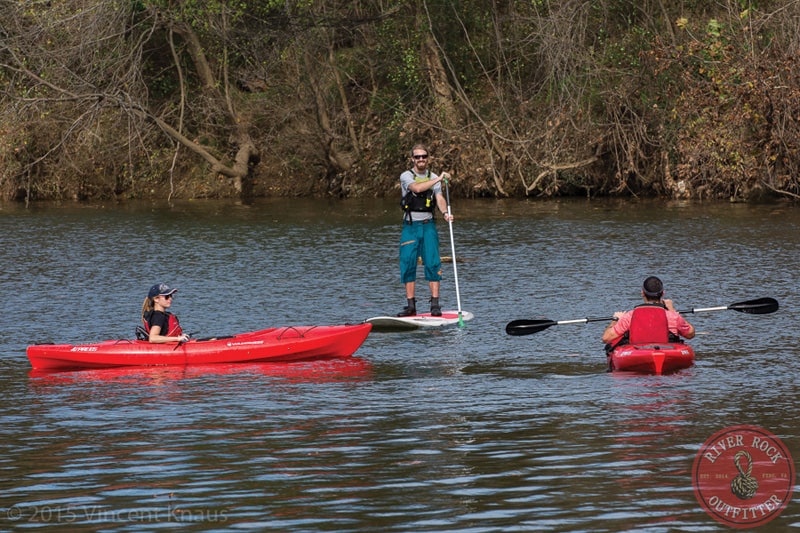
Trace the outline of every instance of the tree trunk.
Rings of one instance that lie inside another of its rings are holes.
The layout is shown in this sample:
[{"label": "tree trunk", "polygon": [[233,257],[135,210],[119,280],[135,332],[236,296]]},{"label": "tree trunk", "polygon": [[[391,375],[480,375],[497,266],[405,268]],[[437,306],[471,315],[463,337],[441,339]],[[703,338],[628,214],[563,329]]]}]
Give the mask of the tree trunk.
[{"label": "tree trunk", "polygon": [[432,34],[428,31],[426,35],[422,51],[422,57],[427,71],[436,109],[438,111],[440,120],[445,127],[454,127],[458,122],[458,113],[454,103],[453,92],[447,77],[447,73],[440,58],[437,44]]},{"label": "tree trunk", "polygon": [[[226,122],[234,128],[231,138],[233,143],[237,148],[233,164],[226,164],[203,146],[191,140],[159,118],[152,117],[166,133],[195,153],[204,158],[211,166],[212,172],[231,178],[236,191],[241,194],[250,189],[250,175],[252,167],[259,162],[259,153],[248,131],[248,126],[236,112],[230,95],[231,89],[227,77],[227,64],[223,64],[224,79],[222,83],[225,93],[218,91],[219,82],[212,71],[203,46],[195,31],[188,24],[178,23],[172,28],[177,34],[184,38],[197,75],[202,81],[202,85],[209,98],[217,101],[216,109],[221,110],[225,117]],[[227,51],[222,58],[227,62]]]}]

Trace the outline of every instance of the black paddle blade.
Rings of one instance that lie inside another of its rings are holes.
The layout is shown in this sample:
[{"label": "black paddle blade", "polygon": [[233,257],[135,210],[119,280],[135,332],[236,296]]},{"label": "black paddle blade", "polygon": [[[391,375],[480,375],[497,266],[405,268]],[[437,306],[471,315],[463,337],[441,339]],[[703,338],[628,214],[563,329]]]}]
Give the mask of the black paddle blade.
[{"label": "black paddle blade", "polygon": [[732,304],[727,307],[729,309],[749,314],[767,314],[776,312],[779,308],[778,301],[772,298],[768,297]]},{"label": "black paddle blade", "polygon": [[506,327],[506,332],[508,335],[519,336],[536,333],[557,324],[557,322],[550,320],[533,320],[522,319],[509,322]]}]

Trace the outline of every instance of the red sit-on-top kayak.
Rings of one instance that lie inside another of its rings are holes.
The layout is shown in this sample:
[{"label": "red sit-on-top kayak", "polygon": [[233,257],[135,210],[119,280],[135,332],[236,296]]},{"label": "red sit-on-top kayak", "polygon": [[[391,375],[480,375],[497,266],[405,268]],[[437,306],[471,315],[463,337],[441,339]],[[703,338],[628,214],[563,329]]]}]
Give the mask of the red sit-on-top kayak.
[{"label": "red sit-on-top kayak", "polygon": [[350,356],[363,344],[371,329],[371,324],[312,326],[293,326],[268,329],[213,339],[192,339],[183,343],[156,344],[138,340],[109,340],[91,344],[40,344],[27,347],[27,355],[34,369],[56,370],[61,369],[102,368],[127,366],[176,365],[194,365],[228,363],[280,362]]},{"label": "red sit-on-top kayak", "polygon": [[670,343],[646,344],[630,344],[618,345],[608,354],[607,358],[609,371],[622,371],[653,374],[666,374],[690,367],[694,364],[695,355],[693,349],[688,345],[680,342]]}]

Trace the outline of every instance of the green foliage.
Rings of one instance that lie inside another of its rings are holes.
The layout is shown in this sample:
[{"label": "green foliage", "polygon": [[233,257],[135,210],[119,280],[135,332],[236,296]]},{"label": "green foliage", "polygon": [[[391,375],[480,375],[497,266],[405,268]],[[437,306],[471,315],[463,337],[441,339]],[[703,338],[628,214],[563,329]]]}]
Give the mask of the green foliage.
[{"label": "green foliage", "polygon": [[411,103],[418,95],[421,84],[420,59],[418,51],[420,44],[420,36],[419,32],[402,24],[396,18],[389,18],[376,25],[376,39],[373,62],[376,66],[379,79],[388,83],[381,85],[385,101],[389,102],[398,98],[402,101]]}]

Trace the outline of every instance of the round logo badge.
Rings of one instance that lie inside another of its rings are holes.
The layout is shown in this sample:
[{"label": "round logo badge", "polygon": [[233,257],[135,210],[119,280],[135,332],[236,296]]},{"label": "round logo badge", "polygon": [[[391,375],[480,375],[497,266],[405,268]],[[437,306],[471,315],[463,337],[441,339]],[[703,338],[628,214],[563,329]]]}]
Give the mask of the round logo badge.
[{"label": "round logo badge", "polygon": [[737,528],[749,528],[762,525],[777,517],[791,500],[795,478],[795,466],[787,448],[776,436],[760,427],[744,425],[737,425],[719,431],[704,443],[694,460],[692,472],[694,492],[699,503],[708,514],[720,523]]}]

